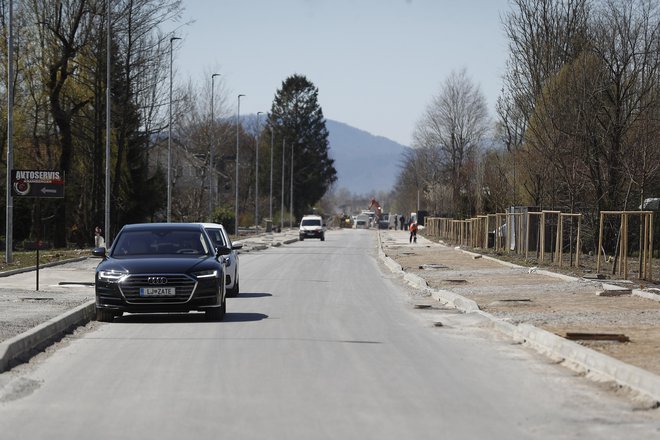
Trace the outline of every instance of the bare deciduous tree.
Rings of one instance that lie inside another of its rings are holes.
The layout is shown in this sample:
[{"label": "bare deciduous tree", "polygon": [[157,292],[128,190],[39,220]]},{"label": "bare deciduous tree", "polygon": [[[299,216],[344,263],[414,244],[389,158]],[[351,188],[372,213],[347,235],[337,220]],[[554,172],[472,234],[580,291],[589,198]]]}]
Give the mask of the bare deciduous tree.
[{"label": "bare deciduous tree", "polygon": [[[588,41],[587,24],[590,0],[513,0],[511,11],[503,17],[503,26],[509,42],[509,55],[502,93],[498,101],[497,108],[499,119],[499,137],[512,155],[510,176],[512,191],[512,204],[518,204],[526,192],[529,200],[542,201],[550,184],[542,175],[534,174],[532,169],[523,169],[518,150],[525,147],[525,139],[530,119],[537,105],[542,102],[542,92],[547,85],[547,81],[556,75],[564,65],[572,60],[583,51]],[[533,181],[525,181],[525,176],[529,176]]]},{"label": "bare deciduous tree", "polygon": [[459,217],[473,214],[476,209],[473,198],[476,190],[474,186],[475,178],[477,153],[488,130],[488,115],[485,99],[478,86],[472,83],[464,69],[459,72],[453,72],[445,81],[439,94],[433,98],[417,125],[414,135],[414,143],[419,152],[432,157],[421,162],[432,169],[422,175],[428,180],[424,183],[437,185],[443,181],[449,183],[451,188],[451,205],[448,209]]}]

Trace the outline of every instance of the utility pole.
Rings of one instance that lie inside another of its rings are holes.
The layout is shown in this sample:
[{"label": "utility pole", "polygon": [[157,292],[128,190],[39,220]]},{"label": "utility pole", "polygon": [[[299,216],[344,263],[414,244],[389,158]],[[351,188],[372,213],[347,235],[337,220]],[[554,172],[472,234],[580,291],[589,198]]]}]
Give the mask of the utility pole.
[{"label": "utility pole", "polygon": [[221,75],[219,74],[215,73],[211,75],[211,131],[211,137],[209,149],[209,183],[208,181],[209,189],[209,201],[208,206],[209,214],[209,220],[212,220],[213,209],[215,202],[215,188],[217,181],[215,177],[214,156],[215,143],[214,132],[215,123],[214,116],[214,81],[215,77]]},{"label": "utility pole", "polygon": [[111,202],[111,195],[110,191],[111,179],[110,168],[111,170],[111,1],[107,0],[107,27],[106,56],[106,129],[105,162],[105,208],[104,225],[105,245],[108,249],[111,244],[111,222],[110,218]]},{"label": "utility pole", "polygon": [[258,234],[259,226],[259,217],[258,200],[259,192],[258,188],[259,184],[259,149],[260,133],[259,116],[264,112],[257,112],[256,116],[257,118],[257,126],[255,160],[256,163],[255,168],[255,225],[256,231]]},{"label": "utility pole", "polygon": [[6,245],[6,263],[13,263],[13,198],[11,192],[11,173],[13,166],[13,84],[14,70],[13,65],[13,0],[9,0],[8,47],[8,62],[7,121],[7,148],[6,199],[7,203],[6,210],[6,233],[5,237]]},{"label": "utility pole", "polygon": [[239,148],[240,142],[239,138],[240,118],[240,99],[246,95],[240,94],[238,96],[237,114],[236,121],[236,146],[235,169],[235,234],[238,238],[239,234]]},{"label": "utility pole", "polygon": [[293,228],[293,209],[294,205],[293,200],[294,196],[293,187],[294,162],[294,148],[295,144],[291,144],[291,165],[290,192],[290,227]]},{"label": "utility pole", "polygon": [[285,139],[283,139],[282,148],[282,162],[281,185],[281,209],[280,213],[281,222],[281,226],[280,230],[284,229],[283,228],[284,222],[284,185],[285,177],[284,179],[285,163]]}]

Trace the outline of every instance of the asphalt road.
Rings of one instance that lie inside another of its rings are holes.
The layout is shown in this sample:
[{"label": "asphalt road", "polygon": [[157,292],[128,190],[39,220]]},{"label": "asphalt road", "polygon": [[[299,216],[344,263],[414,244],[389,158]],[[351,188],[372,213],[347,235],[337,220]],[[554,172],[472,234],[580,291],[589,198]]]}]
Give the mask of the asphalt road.
[{"label": "asphalt road", "polygon": [[429,298],[416,297],[377,262],[375,231],[346,230],[328,232],[325,242],[310,240],[241,256],[241,296],[229,299],[227,317],[223,323],[204,322],[203,315],[126,316],[110,324],[96,323],[49,355],[3,375],[5,384],[0,395],[0,437],[28,439],[223,439],[437,439],[573,439],[654,438],[660,434],[660,417],[656,411],[636,411],[629,399],[596,385],[497,335],[480,318],[443,309],[414,309],[413,304],[433,304]]}]

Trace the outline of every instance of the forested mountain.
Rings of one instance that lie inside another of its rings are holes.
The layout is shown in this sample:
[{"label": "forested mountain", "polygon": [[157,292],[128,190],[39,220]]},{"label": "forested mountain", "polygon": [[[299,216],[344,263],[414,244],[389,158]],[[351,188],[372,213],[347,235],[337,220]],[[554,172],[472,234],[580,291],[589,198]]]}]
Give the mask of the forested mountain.
[{"label": "forested mountain", "polygon": [[370,194],[376,191],[389,191],[394,187],[402,158],[402,154],[408,147],[381,136],[377,136],[344,123],[327,119],[326,125],[329,132],[330,154],[335,161],[338,179],[336,184],[336,188],[345,188],[355,194]]}]

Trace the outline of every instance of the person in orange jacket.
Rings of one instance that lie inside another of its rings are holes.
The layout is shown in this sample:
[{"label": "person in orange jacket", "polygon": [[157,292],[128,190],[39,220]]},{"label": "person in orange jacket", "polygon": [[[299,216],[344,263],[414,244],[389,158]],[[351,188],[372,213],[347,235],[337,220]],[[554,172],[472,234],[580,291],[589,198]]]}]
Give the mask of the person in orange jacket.
[{"label": "person in orange jacket", "polygon": [[409,241],[411,244],[414,240],[414,243],[416,243],[417,229],[417,222],[411,222],[409,229],[410,231],[410,237]]}]

